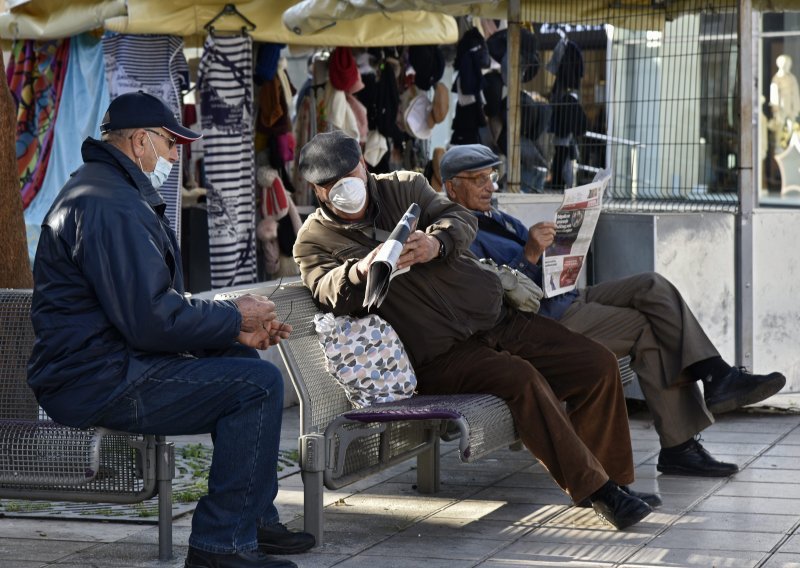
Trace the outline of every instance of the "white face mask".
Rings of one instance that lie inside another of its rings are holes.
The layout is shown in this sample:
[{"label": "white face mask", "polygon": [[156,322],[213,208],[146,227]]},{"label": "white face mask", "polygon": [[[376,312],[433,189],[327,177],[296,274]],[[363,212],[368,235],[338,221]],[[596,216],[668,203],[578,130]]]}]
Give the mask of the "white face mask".
[{"label": "white face mask", "polygon": [[367,195],[365,182],[361,178],[353,177],[345,177],[336,182],[328,194],[328,199],[335,208],[347,214],[355,214],[361,211],[365,204]]},{"label": "white face mask", "polygon": [[[146,172],[142,169],[143,173],[147,175],[153,187],[156,189],[160,188],[168,178],[172,168],[173,164],[158,154],[148,133],[147,136],[157,160],[153,172]],[[140,168],[142,168],[141,161],[140,159]]]}]

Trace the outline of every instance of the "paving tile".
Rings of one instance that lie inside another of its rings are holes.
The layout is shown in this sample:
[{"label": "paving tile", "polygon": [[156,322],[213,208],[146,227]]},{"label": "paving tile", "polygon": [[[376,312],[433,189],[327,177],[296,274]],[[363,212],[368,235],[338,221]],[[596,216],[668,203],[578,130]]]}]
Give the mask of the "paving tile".
[{"label": "paving tile", "polygon": [[713,530],[678,528],[670,528],[647,545],[660,548],[714,551],[757,551],[768,552],[776,543],[780,541],[783,535],[771,533],[739,532],[732,532]]},{"label": "paving tile", "polygon": [[115,568],[183,568],[187,549],[184,547],[175,547],[173,559],[167,562],[158,562],[158,546],[133,543],[113,543],[93,547],[82,550],[63,558],[56,566],[72,566]]},{"label": "paving tile", "polygon": [[751,466],[734,475],[732,479],[739,481],[746,481],[764,483],[789,483],[800,484],[800,469],[795,469],[791,470],[785,469],[772,469],[758,468]]},{"label": "paving tile", "polygon": [[559,487],[550,475],[546,473],[532,473],[528,471],[523,471],[512,474],[491,485],[503,487],[534,488],[550,489],[560,491]]},{"label": "paving tile", "polygon": [[593,566],[609,566],[627,559],[638,549],[632,546],[617,546],[599,543],[555,542],[543,542],[527,538],[517,542],[492,555],[487,561],[496,565],[515,566],[579,566],[583,563],[589,563]]},{"label": "paving tile", "polygon": [[0,540],[11,538],[38,539],[67,541],[71,540],[82,541],[88,544],[94,542],[112,542],[143,531],[143,525],[126,523],[92,522],[66,522],[62,520],[51,519],[43,520],[33,519],[3,518],[0,524]]},{"label": "paving tile", "polygon": [[800,469],[800,459],[793,457],[761,456],[755,459],[750,466],[751,467],[773,469]]},{"label": "paving tile", "polygon": [[795,553],[785,554],[779,552],[770,557],[767,562],[763,564],[761,568],[800,568],[800,557]]},{"label": "paving tile", "polygon": [[[608,540],[615,543],[618,539],[623,538],[613,533],[622,534],[601,518],[590,508],[572,507],[548,520],[543,524],[543,528],[565,530],[591,530],[603,533]],[[624,530],[625,538],[645,541],[656,533],[662,530],[665,525],[670,523],[677,516],[660,513],[660,510],[652,513],[634,526]]]},{"label": "paving tile", "polygon": [[500,541],[513,541],[532,531],[535,525],[523,522],[494,521],[451,518],[437,516],[414,524],[408,528],[398,533],[400,536],[411,537],[436,537],[450,539],[468,538],[485,539]]},{"label": "paving tile", "polygon": [[794,457],[800,457],[800,445],[777,444],[764,453],[765,456]]},{"label": "paving tile", "polygon": [[746,497],[722,496],[714,495],[699,503],[693,510],[694,511],[738,512],[742,513],[765,514],[774,514],[781,515],[792,514],[796,515],[800,508],[800,500],[792,499],[770,498],[764,498],[754,499]]},{"label": "paving tile", "polygon": [[787,534],[797,521],[796,515],[777,515],[731,512],[692,511],[677,519],[674,526],[678,528],[732,531],[739,532],[761,532]]},{"label": "paving tile", "polygon": [[475,519],[516,522],[527,525],[531,525],[544,522],[568,509],[572,505],[561,505],[526,503],[508,503],[500,501],[479,500],[465,500],[449,506],[429,517],[431,520],[439,517]]},{"label": "paving tile", "polygon": [[0,540],[0,557],[5,561],[55,561],[82,549],[89,549],[96,545],[95,543],[78,541],[62,540],[4,538]]},{"label": "paving tile", "polygon": [[764,555],[758,552],[736,551],[719,551],[661,548],[656,545],[645,547],[623,563],[619,568],[712,568],[716,567],[733,568],[752,568],[756,566]]},{"label": "paving tile", "polygon": [[631,486],[634,490],[652,493],[658,493],[663,495],[670,494],[676,494],[705,495],[725,482],[719,478],[711,478],[691,477],[667,475],[660,474],[653,478],[638,478]]},{"label": "paving tile", "polygon": [[323,554],[313,553],[306,553],[301,555],[293,556],[290,559],[300,568],[328,568],[334,566],[334,565],[339,566],[342,561],[349,557],[346,555]]},{"label": "paving tile", "polygon": [[0,559],[0,568],[41,568],[47,565],[42,562],[15,560]]},{"label": "paving tile", "polygon": [[362,552],[358,556],[365,556],[386,558],[398,557],[406,559],[438,559],[473,560],[488,556],[507,545],[507,542],[487,539],[462,539],[450,540],[427,536],[411,537],[395,535]]},{"label": "paving tile", "polygon": [[800,486],[792,483],[764,483],[740,481],[733,481],[720,487],[714,494],[718,496],[738,496],[754,498],[769,497],[780,497],[784,499],[800,499]]},{"label": "paving tile", "polygon": [[702,444],[711,455],[718,459],[719,455],[735,456],[739,458],[732,460],[739,462],[746,461],[741,458],[756,456],[767,451],[770,447],[773,441],[761,443],[720,443],[703,441]]},{"label": "paving tile", "polygon": [[716,424],[701,433],[702,441],[703,446],[707,447],[710,444],[770,444],[775,442],[781,435],[773,432],[747,432],[728,430],[724,428],[722,424]]},{"label": "paving tile", "polygon": [[[468,568],[474,566],[474,560],[470,559],[463,560],[453,559],[421,558],[409,558],[402,555],[394,557],[383,557],[377,564],[375,556],[360,555],[348,559],[340,564],[336,564],[337,568],[449,568]],[[302,564],[300,568],[305,568]]]},{"label": "paving tile", "polygon": [[567,527],[556,527],[546,526],[536,529],[520,538],[519,542],[521,542],[609,545],[618,546],[622,545],[629,546],[640,546],[652,538],[651,534],[625,530],[620,531],[603,522],[594,514],[586,517],[587,526]]},{"label": "paving tile", "polygon": [[572,505],[571,499],[564,492],[559,489],[522,489],[511,487],[489,487],[471,496],[475,500],[485,499],[493,501],[500,501],[518,503],[555,504]]},{"label": "paving tile", "polygon": [[780,546],[779,552],[784,553],[789,553],[800,554],[800,534],[795,534],[788,539]]}]

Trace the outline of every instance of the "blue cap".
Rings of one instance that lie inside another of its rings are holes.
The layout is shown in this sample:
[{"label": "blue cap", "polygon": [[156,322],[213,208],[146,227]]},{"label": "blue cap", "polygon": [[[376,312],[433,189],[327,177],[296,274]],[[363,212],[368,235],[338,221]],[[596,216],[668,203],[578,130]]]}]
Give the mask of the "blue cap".
[{"label": "blue cap", "polygon": [[468,145],[461,145],[452,147],[445,153],[440,162],[440,172],[442,181],[446,181],[451,179],[463,172],[479,170],[498,165],[502,162],[500,159],[491,149],[484,145],[480,144],[470,144]]},{"label": "blue cap", "polygon": [[182,126],[177,120],[169,106],[162,99],[141,91],[123,94],[111,101],[100,127],[102,133],[118,130],[133,128],[160,127],[175,136],[178,144],[184,144],[200,139],[202,135]]}]

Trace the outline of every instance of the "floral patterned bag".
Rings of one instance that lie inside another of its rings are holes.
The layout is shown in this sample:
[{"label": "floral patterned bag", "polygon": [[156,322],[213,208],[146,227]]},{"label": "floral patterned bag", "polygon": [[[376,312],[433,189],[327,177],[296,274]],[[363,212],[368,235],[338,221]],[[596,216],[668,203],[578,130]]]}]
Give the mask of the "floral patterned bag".
[{"label": "floral patterned bag", "polygon": [[329,313],[314,315],[314,321],[321,345],[326,356],[328,371],[339,380],[346,392],[348,398],[356,407],[365,407],[375,403],[398,401],[412,396],[417,384],[416,377],[400,340],[394,329],[378,315],[370,314],[361,318],[346,316],[335,317]]}]

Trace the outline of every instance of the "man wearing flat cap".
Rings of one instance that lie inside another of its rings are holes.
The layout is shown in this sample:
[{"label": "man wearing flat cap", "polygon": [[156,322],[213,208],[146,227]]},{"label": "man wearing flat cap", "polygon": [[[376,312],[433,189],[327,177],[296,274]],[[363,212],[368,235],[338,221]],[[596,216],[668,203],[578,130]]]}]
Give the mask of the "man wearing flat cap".
[{"label": "man wearing flat cap", "polygon": [[311,534],[289,532],[279,521],[273,502],[277,492],[276,468],[282,415],[283,379],[274,365],[260,359],[256,349],[264,349],[289,336],[290,327],[276,320],[275,305],[264,298],[246,295],[230,302],[185,298],[180,253],[175,233],[164,215],[165,205],[158,190],[178,158],[177,145],[199,139],[201,135],[182,127],[163,100],[140,91],[113,99],[101,126],[102,140],[87,139],[82,145],[83,165],[64,186],[44,220],[35,260],[32,317],[36,340],[28,369],[28,381],[43,409],[57,422],[80,428],[96,426],[142,434],[178,435],[213,433],[214,453],[209,478],[209,494],[200,499],[193,517],[186,568],[293,568],[293,562],[273,559],[265,554],[303,552],[315,544]]},{"label": "man wearing flat cap", "polygon": [[572,332],[548,318],[518,311],[503,304],[503,288],[496,274],[482,268],[468,249],[476,233],[476,220],[469,211],[435,192],[420,173],[402,172],[379,175],[369,174],[357,141],[338,131],[318,134],[301,149],[298,170],[313,186],[320,207],[308,217],[298,235],[293,252],[303,280],[317,302],[335,315],[364,315],[365,277],[376,251],[413,202],[421,208],[416,231],[409,236],[397,266],[411,270],[394,278],[384,302],[374,311],[396,328],[414,366],[421,394],[488,393],[503,398],[509,404],[522,440],[576,503],[588,498],[597,513],[621,530],[643,519],[652,509],[641,498],[655,502],[658,496],[637,494],[626,486],[633,482],[633,465],[626,411],[616,357],[601,345]]},{"label": "man wearing flat cap", "polygon": [[[555,319],[571,330],[584,334],[609,348],[618,356],[631,355],[631,368],[636,372],[661,442],[657,470],[665,474],[711,477],[725,477],[738,472],[738,465],[715,460],[695,437],[714,422],[712,413],[726,412],[761,400],[778,392],[786,384],[783,374],[755,375],[726,363],[714,347],[677,289],[664,277],[656,273],[645,273],[603,283],[541,300],[539,314]],[[470,248],[476,255],[517,269],[542,286],[541,254],[554,242],[556,228],[553,222],[540,222],[527,229],[519,220],[492,207],[491,201],[495,186],[488,181],[500,159],[487,146],[476,144],[454,147],[446,152],[440,163],[441,177],[450,200],[471,210],[478,222],[478,233]],[[703,381],[703,395],[697,384]]]}]

